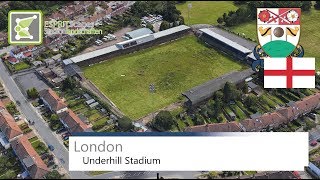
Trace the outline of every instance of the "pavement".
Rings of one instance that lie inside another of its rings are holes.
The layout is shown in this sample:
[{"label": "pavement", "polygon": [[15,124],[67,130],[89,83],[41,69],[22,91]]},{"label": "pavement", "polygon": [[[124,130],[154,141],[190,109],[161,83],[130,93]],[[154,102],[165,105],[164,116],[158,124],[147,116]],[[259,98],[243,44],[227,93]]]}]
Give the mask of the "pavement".
[{"label": "pavement", "polygon": [[[61,164],[68,172],[68,166],[69,162],[68,155],[68,151],[62,143],[62,142],[57,139],[51,132],[52,132],[45,121],[42,119],[41,115],[37,113],[36,109],[29,103],[16,84],[10,75],[3,62],[1,60],[0,65],[0,79],[8,93],[9,97],[10,95],[14,101],[20,101],[21,105],[17,108],[23,113],[27,120],[33,120],[35,123],[34,128],[41,137],[46,144],[51,144],[56,148],[52,153],[59,159],[61,158],[66,162]],[[91,178],[83,172],[82,172],[69,172],[72,178]]]}]

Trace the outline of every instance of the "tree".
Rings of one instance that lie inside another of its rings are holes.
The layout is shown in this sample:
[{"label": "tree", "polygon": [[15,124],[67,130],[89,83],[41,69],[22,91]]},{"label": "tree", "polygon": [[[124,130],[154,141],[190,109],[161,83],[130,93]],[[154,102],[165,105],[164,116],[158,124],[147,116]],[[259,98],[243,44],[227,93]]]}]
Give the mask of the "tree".
[{"label": "tree", "polygon": [[154,29],[153,25],[149,23],[147,23],[146,28],[150,29],[151,31],[155,32]]},{"label": "tree", "polygon": [[153,120],[152,122],[152,126],[160,131],[166,131],[171,129],[172,125],[174,125],[174,119],[172,115],[169,111],[160,111]]},{"label": "tree", "polygon": [[216,101],[213,107],[214,115],[213,113],[213,118],[217,119],[220,114],[222,111],[222,102],[218,101]]},{"label": "tree", "polygon": [[224,21],[222,17],[219,17],[217,20],[217,21],[219,24],[223,24]]},{"label": "tree", "polygon": [[165,21],[163,21],[160,26],[160,30],[159,28],[160,31],[165,30],[170,28],[170,26],[169,22]]},{"label": "tree", "polygon": [[50,117],[50,125],[52,125],[52,126],[58,123],[59,122],[59,118],[57,114],[52,114]]},{"label": "tree", "polygon": [[87,11],[89,15],[93,15],[95,11],[95,9],[94,5],[90,5],[87,10]]},{"label": "tree", "polygon": [[62,175],[56,170],[54,170],[52,171],[48,173],[47,173],[45,177],[47,178],[45,179],[62,179],[63,175]]},{"label": "tree", "polygon": [[224,96],[222,92],[219,90],[220,91],[216,91],[214,94],[214,99],[215,101],[219,101],[222,102],[223,96]]},{"label": "tree", "polygon": [[39,94],[35,87],[32,88],[27,90],[27,94],[29,98],[34,99],[38,98],[39,96]]},{"label": "tree", "polygon": [[246,81],[242,88],[242,92],[246,94],[250,91],[249,90],[247,82]]},{"label": "tree", "polygon": [[314,8],[318,10],[320,10],[320,1],[316,1],[314,5]]},{"label": "tree", "polygon": [[129,118],[125,116],[119,119],[118,120],[118,128],[119,126],[120,130],[125,131],[131,131],[129,130],[133,129],[133,127],[132,120]]},{"label": "tree", "polygon": [[224,87],[223,90],[223,96],[224,96],[223,98],[225,103],[229,103],[230,101],[235,99],[235,89],[236,91],[235,85],[229,82],[227,82]]},{"label": "tree", "polygon": [[254,95],[250,95],[246,97],[244,101],[245,105],[249,107],[256,106],[258,102],[258,98]]},{"label": "tree", "polygon": [[302,5],[301,6],[301,10],[304,11],[310,11],[312,5],[311,1],[301,1]]},{"label": "tree", "polygon": [[62,90],[68,90],[66,89],[72,90],[76,87],[76,83],[74,79],[71,78],[73,77],[67,77],[62,83]]}]

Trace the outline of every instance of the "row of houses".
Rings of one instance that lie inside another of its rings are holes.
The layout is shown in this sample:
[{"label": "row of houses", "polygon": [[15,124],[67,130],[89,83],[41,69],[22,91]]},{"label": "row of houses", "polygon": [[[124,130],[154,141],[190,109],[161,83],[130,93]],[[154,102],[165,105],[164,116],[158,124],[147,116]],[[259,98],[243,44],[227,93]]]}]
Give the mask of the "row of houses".
[{"label": "row of houses", "polygon": [[32,146],[27,137],[23,133],[11,115],[6,109],[3,103],[0,100],[0,141],[3,146],[7,149],[11,146],[13,151],[20,161],[25,171],[22,173],[24,177],[30,177],[36,179],[44,178],[45,175],[50,172],[48,168],[39,155]]},{"label": "row of houses", "polygon": [[45,105],[45,106],[49,108],[51,112],[55,113],[58,115],[61,122],[68,130],[68,131],[72,133],[79,132],[92,132],[92,129],[81,120],[72,110],[68,109],[67,105],[50,87],[49,89],[45,89],[39,92],[40,99],[42,100]]},{"label": "row of houses", "polygon": [[289,103],[287,107],[280,108],[273,112],[267,113],[257,117],[251,119],[247,119],[240,122],[232,122],[222,123],[208,124],[190,127],[186,128],[185,131],[190,132],[256,132],[272,130],[278,128],[282,125],[287,124],[292,121],[312,111],[312,110],[320,108],[320,93],[316,93],[312,95],[307,97],[306,97],[301,100],[294,102]]}]

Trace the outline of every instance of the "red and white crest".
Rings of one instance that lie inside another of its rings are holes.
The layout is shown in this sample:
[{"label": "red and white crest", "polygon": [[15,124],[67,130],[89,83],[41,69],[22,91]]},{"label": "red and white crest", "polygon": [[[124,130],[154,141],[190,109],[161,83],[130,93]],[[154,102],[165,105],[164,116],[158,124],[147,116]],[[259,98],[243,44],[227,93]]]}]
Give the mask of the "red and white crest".
[{"label": "red and white crest", "polygon": [[258,39],[260,44],[265,52],[271,57],[287,57],[293,52],[297,45],[299,41],[300,33],[300,26],[301,8],[257,8],[257,25]]}]

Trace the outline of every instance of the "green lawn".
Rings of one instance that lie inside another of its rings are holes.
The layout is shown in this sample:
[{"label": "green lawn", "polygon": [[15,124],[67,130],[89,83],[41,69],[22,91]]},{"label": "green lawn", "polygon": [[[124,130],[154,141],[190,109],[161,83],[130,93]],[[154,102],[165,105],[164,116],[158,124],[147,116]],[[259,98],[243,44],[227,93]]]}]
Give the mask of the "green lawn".
[{"label": "green lawn", "polygon": [[[302,13],[300,42],[298,43],[300,44],[304,47],[305,53],[305,57],[315,57],[316,59],[316,67],[319,71],[320,65],[320,47],[318,44],[320,40],[320,30],[319,32],[320,25],[318,22],[318,20],[320,16],[320,10],[315,10],[312,6],[312,10],[309,12],[304,12]],[[257,40],[257,36],[256,21],[246,23],[239,26],[233,27],[232,26],[231,30],[238,33],[243,33],[249,38]]]},{"label": "green lawn", "polygon": [[[84,68],[84,74],[90,80],[107,96],[116,104],[118,108],[131,118],[136,119],[159,109],[167,106],[177,101],[181,97],[181,93],[195,86],[203,83],[209,80],[220,76],[231,71],[242,70],[244,65],[230,59],[211,48],[209,48],[198,42],[196,36],[190,35],[173,42],[153,47],[130,54],[114,58],[108,61]],[[155,84],[156,92],[151,94],[149,88],[150,84]]]},{"label": "green lawn", "polygon": [[217,21],[218,18],[223,15],[224,12],[228,12],[230,10],[236,10],[237,8],[233,3],[233,1],[188,1],[185,3],[176,5],[177,9],[181,11],[183,18],[184,16],[185,22],[188,26],[189,25],[188,16],[188,4],[190,3],[192,4],[192,8],[191,8],[189,13],[190,17],[190,25],[195,24],[218,24]]},{"label": "green lawn", "polygon": [[18,71],[30,68],[30,65],[24,62],[20,62],[18,63],[14,65],[13,65],[15,70]]},{"label": "green lawn", "polygon": [[243,120],[247,118],[246,114],[235,104],[229,106],[231,107],[231,108],[234,112],[238,118],[239,120]]}]

